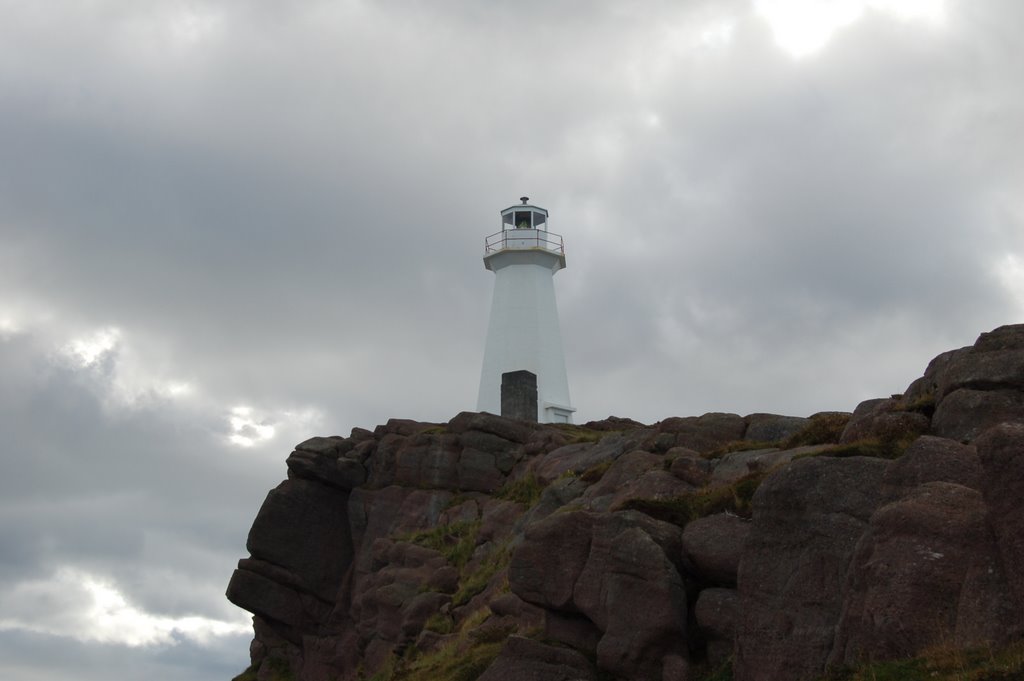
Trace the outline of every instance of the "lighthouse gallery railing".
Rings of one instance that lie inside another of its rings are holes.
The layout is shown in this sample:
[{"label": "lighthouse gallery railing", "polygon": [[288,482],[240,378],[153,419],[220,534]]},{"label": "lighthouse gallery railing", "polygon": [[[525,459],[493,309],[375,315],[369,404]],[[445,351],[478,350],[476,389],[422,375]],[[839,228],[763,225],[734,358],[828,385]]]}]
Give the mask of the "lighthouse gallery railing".
[{"label": "lighthouse gallery railing", "polygon": [[507,249],[513,250],[522,249],[539,248],[564,255],[564,245],[562,236],[545,230],[527,229],[508,229],[488,236],[485,240],[485,254]]}]

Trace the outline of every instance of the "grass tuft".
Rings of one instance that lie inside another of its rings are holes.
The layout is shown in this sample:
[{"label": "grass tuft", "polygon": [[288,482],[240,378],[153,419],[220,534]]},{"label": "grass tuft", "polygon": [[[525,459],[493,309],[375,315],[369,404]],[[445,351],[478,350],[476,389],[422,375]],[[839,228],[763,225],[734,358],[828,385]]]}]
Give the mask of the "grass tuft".
[{"label": "grass tuft", "polygon": [[567,436],[568,440],[567,444],[574,444],[590,442],[595,443],[607,436],[620,434],[620,431],[606,431],[594,430],[573,424],[551,424]]},{"label": "grass tuft", "polygon": [[936,398],[933,390],[909,402],[901,403],[900,410],[904,411],[920,413],[930,418],[933,416],[936,408]]},{"label": "grass tuft", "polygon": [[625,502],[621,508],[638,510],[652,517],[683,527],[694,520],[718,513],[728,511],[749,519],[752,515],[751,499],[767,473],[756,473],[745,476],[732,484],[704,488],[696,492],[668,499],[632,499]]},{"label": "grass tuft", "polygon": [[452,606],[456,607],[466,604],[475,596],[485,590],[492,578],[509,564],[511,553],[509,546],[505,545],[494,550],[480,565],[474,572],[462,578],[458,589],[452,598]]},{"label": "grass tuft", "polygon": [[233,678],[232,681],[256,681],[257,677],[257,668],[251,664],[247,669],[240,674]]},{"label": "grass tuft", "polygon": [[820,456],[843,458],[862,456],[887,459],[900,458],[916,437],[911,437],[893,440],[873,439],[867,439],[842,445],[819,452]]},{"label": "grass tuft", "polygon": [[534,474],[530,473],[522,478],[513,482],[506,483],[494,496],[497,498],[521,503],[528,507],[532,507],[538,502],[545,487],[536,477]]},{"label": "grass tuft", "polygon": [[812,416],[809,423],[802,429],[785,440],[781,446],[784,450],[803,446],[838,443],[843,431],[850,419],[851,414],[840,412],[824,412]]},{"label": "grass tuft", "polygon": [[613,464],[613,460],[609,459],[596,464],[587,469],[578,477],[585,482],[592,483],[598,482]]},{"label": "grass tuft", "polygon": [[438,551],[454,566],[461,569],[470,558],[476,546],[480,524],[480,520],[458,522],[410,534],[397,537],[398,541],[405,541]]},{"label": "grass tuft", "polygon": [[769,449],[776,449],[780,447],[781,441],[758,441],[736,440],[727,443],[716,449],[703,455],[704,459],[717,459],[727,454],[736,452]]}]

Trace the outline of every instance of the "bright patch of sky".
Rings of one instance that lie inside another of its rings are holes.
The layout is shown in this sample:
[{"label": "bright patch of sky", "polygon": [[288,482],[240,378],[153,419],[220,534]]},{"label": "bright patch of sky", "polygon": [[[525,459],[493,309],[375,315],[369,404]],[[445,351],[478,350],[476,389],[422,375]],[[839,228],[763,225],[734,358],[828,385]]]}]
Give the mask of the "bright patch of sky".
[{"label": "bright patch of sky", "polygon": [[137,343],[131,343],[122,328],[110,326],[97,329],[72,338],[59,348],[60,355],[67,359],[75,369],[89,370],[108,360],[108,365],[97,388],[102,391],[105,405],[112,410],[138,406],[154,401],[177,400],[196,395],[197,387],[193,382],[173,375],[174,371],[166,367],[167,361],[149,348],[140,348]]},{"label": "bright patch of sky", "polygon": [[246,406],[237,406],[232,409],[229,421],[232,431],[228,438],[231,443],[244,447],[250,447],[260,442],[272,439],[276,432],[275,427],[267,422],[265,417],[261,418],[254,416],[253,408]]},{"label": "bright patch of sky", "polygon": [[[165,409],[173,404],[210,414],[223,413],[224,408],[214,395],[206,394],[196,381],[180,377],[183,372],[157,347],[149,347],[118,327],[109,326],[78,335],[58,346],[59,354],[73,369],[89,377],[89,384],[112,416],[122,411],[154,408]],[[224,433],[229,444],[243,448],[250,448],[268,443],[283,434],[289,437],[303,439],[323,421],[322,411],[314,407],[255,407],[244,404],[228,408]],[[25,328],[14,317],[0,316],[0,334],[20,332]],[[60,333],[51,325],[37,325],[33,330],[46,334]]]},{"label": "bright patch of sky", "polygon": [[72,339],[62,349],[63,354],[74,361],[82,368],[91,366],[100,361],[103,357],[117,348],[121,337],[121,330],[115,327],[108,327],[99,329],[89,334]]},{"label": "bright patch of sky", "polygon": [[195,7],[178,8],[167,24],[173,41],[180,45],[187,46],[196,44],[209,37],[219,28],[222,18],[218,13],[210,10],[201,11]]},{"label": "bright patch of sky", "polygon": [[999,280],[1017,303],[1020,313],[1024,316],[1024,259],[1014,254],[1006,254],[1002,260],[996,264],[996,272]]},{"label": "bright patch of sky", "polygon": [[719,21],[705,26],[700,30],[699,37],[699,44],[703,46],[713,48],[726,46],[732,41],[735,24],[731,21]]},{"label": "bright patch of sky", "polygon": [[287,409],[274,412],[259,411],[249,406],[236,406],[230,410],[228,421],[231,431],[228,437],[229,442],[239,447],[248,448],[269,442],[286,431],[289,437],[305,439],[310,433],[316,430],[323,419],[323,414],[315,408],[309,408],[294,410]]},{"label": "bright patch of sky", "polygon": [[65,566],[50,578],[21,582],[0,596],[0,630],[19,630],[70,638],[80,641],[123,645],[132,647],[173,645],[180,639],[189,639],[205,645],[217,637],[245,633],[252,628],[248,617],[241,613],[236,620],[226,621],[197,616],[171,617],[156,615],[143,611],[128,601],[115,585],[81,570]]},{"label": "bright patch of sky", "polygon": [[837,31],[858,21],[869,10],[877,10],[905,20],[913,20],[935,25],[941,24],[945,16],[945,0],[755,0],[756,11],[769,23],[779,46],[795,57],[803,57],[811,55],[823,48]]}]

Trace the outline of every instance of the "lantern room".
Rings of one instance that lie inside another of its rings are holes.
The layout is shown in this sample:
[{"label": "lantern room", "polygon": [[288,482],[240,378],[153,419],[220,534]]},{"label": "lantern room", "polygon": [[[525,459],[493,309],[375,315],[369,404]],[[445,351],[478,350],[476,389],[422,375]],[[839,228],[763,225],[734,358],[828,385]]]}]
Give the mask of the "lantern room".
[{"label": "lantern room", "polygon": [[521,204],[507,208],[501,212],[502,220],[502,230],[521,229],[547,230],[548,210],[528,204],[529,197],[520,197]]},{"label": "lantern room", "polygon": [[488,269],[494,269],[493,257],[515,251],[541,251],[548,256],[546,263],[550,260],[550,268],[560,269],[565,267],[564,243],[561,235],[547,231],[549,212],[543,208],[529,204],[529,197],[520,197],[521,204],[501,210],[502,230],[485,238],[485,264]]}]

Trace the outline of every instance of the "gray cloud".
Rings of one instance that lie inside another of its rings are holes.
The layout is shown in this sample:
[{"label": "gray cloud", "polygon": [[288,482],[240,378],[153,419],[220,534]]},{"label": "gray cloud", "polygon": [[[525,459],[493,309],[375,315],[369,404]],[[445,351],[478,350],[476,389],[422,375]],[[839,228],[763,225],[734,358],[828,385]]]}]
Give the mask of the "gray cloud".
[{"label": "gray cloud", "polygon": [[[573,396],[582,420],[616,414],[646,421],[713,410],[794,412],[852,408],[861,399],[902,391],[934,355],[1020,316],[1022,292],[1008,288],[999,268],[1024,255],[1021,153],[1024,97],[1016,71],[1024,56],[1011,28],[1024,20],[1020,3],[947,4],[949,16],[940,28],[905,22],[877,11],[838,31],[820,53],[797,60],[776,46],[769,24],[745,2],[645,3],[642,9],[580,2],[518,4],[367,2],[134,4],[111,1],[97,4],[48,3],[46,8],[7,7],[0,35],[0,417],[6,473],[0,480],[0,590],[70,566],[111,582],[133,605],[155,616],[238,617],[220,595],[263,495],[281,476],[291,440],[373,426],[391,416],[442,420],[474,405],[492,277],[480,264],[482,239],[497,228],[497,212],[524,193],[552,211],[552,229],[565,235],[570,266],[556,278]],[[5,678],[60,678],[60,665],[98,670],[123,648],[74,643],[63,658],[41,655],[52,639],[5,630],[0,648],[14,651]],[[135,649],[126,658],[163,678],[223,678],[245,651],[224,643]],[[109,326],[121,330],[116,346],[89,368],[74,365],[59,348]],[[252,406],[254,423],[277,428],[274,438],[244,450],[228,442],[230,408]],[[163,390],[172,380],[193,390],[176,398]]]}]

